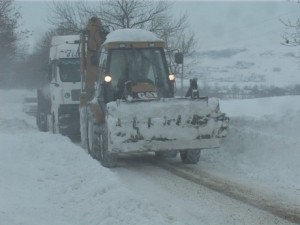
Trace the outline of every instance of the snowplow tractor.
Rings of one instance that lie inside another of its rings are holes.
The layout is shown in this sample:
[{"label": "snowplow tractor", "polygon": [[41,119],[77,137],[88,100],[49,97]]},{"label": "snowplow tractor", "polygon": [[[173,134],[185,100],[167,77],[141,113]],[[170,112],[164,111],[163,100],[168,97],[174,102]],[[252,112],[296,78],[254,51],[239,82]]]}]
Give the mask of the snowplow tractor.
[{"label": "snowplow tractor", "polygon": [[[100,57],[97,72],[97,78],[94,84],[88,87],[95,87],[93,96],[87,101],[81,104],[81,127],[82,137],[87,137],[81,141],[86,144],[89,153],[106,167],[113,167],[117,165],[117,159],[119,155],[133,153],[154,152],[157,157],[174,156],[179,152],[183,163],[192,164],[198,163],[201,149],[210,149],[220,147],[220,142],[227,134],[229,120],[227,116],[220,111],[219,102],[217,98],[200,97],[196,79],[190,80],[190,87],[185,97],[174,97],[174,76],[169,71],[164,49],[164,41],[156,37],[156,35],[148,31],[137,29],[120,29],[107,34],[105,41],[100,46],[98,50]],[[90,68],[83,68],[83,79],[88,85]],[[83,47],[89,41],[83,41],[82,46],[82,58],[90,48]],[[89,35],[81,39],[86,40],[96,35]],[[85,32],[90,34],[98,30],[94,27],[94,31]],[[90,80],[96,79],[94,73]],[[81,61],[89,60],[88,56]],[[91,65],[87,63],[83,65]]]}]

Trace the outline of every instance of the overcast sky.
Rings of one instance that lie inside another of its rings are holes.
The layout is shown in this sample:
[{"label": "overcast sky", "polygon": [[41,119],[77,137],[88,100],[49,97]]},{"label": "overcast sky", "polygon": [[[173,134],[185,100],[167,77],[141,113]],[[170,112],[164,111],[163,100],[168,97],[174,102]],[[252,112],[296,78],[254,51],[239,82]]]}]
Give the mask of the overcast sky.
[{"label": "overcast sky", "polygon": [[[280,18],[295,21],[298,17],[300,10],[300,4],[288,2],[266,2],[258,1],[254,2],[250,1],[243,2],[239,1],[234,2],[220,1],[222,2],[180,1],[173,4],[172,9],[175,16],[187,13],[189,17],[190,29],[197,34],[199,41],[199,49],[201,50],[225,48],[231,46],[247,47],[249,45],[265,45],[266,43],[270,45],[279,45],[282,40],[281,37],[284,27],[279,20]],[[30,40],[30,44],[33,45],[49,27],[46,22],[48,14],[48,9],[47,5],[52,2],[38,1],[17,1],[23,15],[24,27],[33,31],[33,36]]]}]

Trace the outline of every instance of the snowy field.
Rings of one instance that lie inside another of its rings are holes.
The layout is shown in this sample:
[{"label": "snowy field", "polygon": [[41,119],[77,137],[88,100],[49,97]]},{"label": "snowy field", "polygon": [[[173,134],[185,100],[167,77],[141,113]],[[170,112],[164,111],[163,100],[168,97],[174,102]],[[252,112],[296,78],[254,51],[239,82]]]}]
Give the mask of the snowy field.
[{"label": "snowy field", "polygon": [[[248,46],[244,48],[240,47],[233,48],[231,47],[212,50],[195,52],[193,56],[186,58],[186,62],[184,86],[189,86],[189,79],[193,78],[197,78],[200,87],[221,88],[231,88],[234,86],[241,88],[250,88],[255,86],[276,87],[283,88],[292,87],[300,83],[300,78],[298,74],[299,66],[299,52],[297,48],[290,48],[278,45],[268,46],[260,49],[254,46]],[[180,79],[177,79],[177,88],[181,88]],[[181,78],[181,74],[177,74],[177,78]]]},{"label": "snowy field", "polygon": [[[34,117],[29,116],[22,112],[22,98],[30,92],[18,90],[6,91],[0,90],[0,225],[42,225],[125,224],[137,225],[156,224],[206,224],[214,225],[225,224],[291,224],[265,212],[243,206],[238,202],[222,206],[223,199],[222,195],[216,195],[214,202],[207,199],[210,194],[205,194],[199,203],[193,202],[192,206],[196,209],[195,216],[188,219],[183,209],[190,206],[189,202],[180,200],[180,196],[174,194],[174,199],[162,193],[160,189],[153,190],[151,182],[145,177],[140,177],[141,187],[148,187],[145,194],[141,188],[138,192],[128,186],[134,177],[126,181],[127,177],[119,178],[123,168],[109,170],[100,166],[99,162],[94,160],[79,146],[71,142],[68,138],[55,134],[38,132]],[[221,110],[227,113],[231,119],[230,132],[221,149],[203,151],[200,162],[195,167],[221,177],[244,185],[248,185],[279,200],[284,204],[299,208],[300,214],[300,141],[299,137],[300,111],[300,96],[287,96],[285,97],[245,100],[230,100],[221,102]],[[156,204],[149,200],[152,193],[160,193],[161,200]],[[168,203],[174,205],[167,210],[163,205]],[[163,176],[164,171],[153,175],[157,177]],[[192,190],[190,185],[187,190]],[[155,168],[152,173],[156,172]]]},{"label": "snowy field", "polygon": [[267,46],[263,48],[259,48],[254,46],[249,46],[246,48],[226,48],[209,51],[202,51],[195,55],[198,63],[191,66],[193,68],[191,74],[201,80],[212,86],[217,85],[221,86],[236,85],[240,87],[259,85],[282,87],[294,85],[300,82],[300,79],[296,71],[299,69],[298,50],[297,48],[290,48],[278,45],[272,46]]}]

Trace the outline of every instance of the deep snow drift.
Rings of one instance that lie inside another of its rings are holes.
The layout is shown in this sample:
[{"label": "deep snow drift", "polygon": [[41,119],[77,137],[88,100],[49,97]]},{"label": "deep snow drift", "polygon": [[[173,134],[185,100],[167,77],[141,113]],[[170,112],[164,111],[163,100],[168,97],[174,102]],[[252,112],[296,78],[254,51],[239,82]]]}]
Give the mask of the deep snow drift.
[{"label": "deep snow drift", "polygon": [[221,109],[228,114],[231,119],[230,128],[230,133],[224,141],[224,146],[216,151],[203,151],[202,160],[200,167],[209,171],[231,180],[236,180],[249,186],[261,191],[265,194],[273,196],[277,200],[298,208],[300,214],[300,153],[299,149],[300,143],[300,133],[299,129],[300,119],[300,96],[285,96],[283,97],[276,97],[257,99],[239,100],[221,101]]},{"label": "deep snow drift", "polygon": [[[157,205],[148,201],[127,187],[112,170],[101,167],[99,163],[91,158],[81,147],[73,143],[68,138],[55,134],[38,132],[34,117],[22,113],[22,98],[29,92],[25,91],[0,91],[0,96],[0,219],[0,225],[29,224],[58,224],[62,225],[71,224],[178,224],[201,224],[201,222],[182,220],[179,215],[170,215]],[[300,168],[299,133],[300,113],[299,96],[245,100],[221,101],[221,110],[227,113],[231,120],[230,132],[221,149],[215,150],[204,150],[199,164],[194,166],[226,179],[230,179],[241,184],[252,186],[262,192],[267,193],[279,199],[285,204],[292,205],[300,208]],[[234,224],[226,205],[220,214],[213,204],[202,204],[199,211],[209,212],[206,218],[216,218],[203,224]],[[265,221],[261,222],[249,210],[240,215],[239,222],[245,224],[271,224]],[[285,221],[276,218],[276,224],[290,224]],[[180,202],[182,208],[186,202]],[[161,199],[162,203],[169,200]]]},{"label": "deep snow drift", "polygon": [[1,145],[0,152],[0,225],[27,224],[59,225],[74,224],[82,225],[87,224],[134,224],[138,225],[145,224],[152,224],[155,217],[155,224],[169,224],[168,219],[158,212],[156,208],[139,199],[122,184],[111,171],[100,166],[98,162],[94,160],[79,146],[73,143],[69,139],[58,134],[44,133],[38,131],[33,117],[23,114],[21,101],[26,92],[22,91],[0,91],[0,141]]}]

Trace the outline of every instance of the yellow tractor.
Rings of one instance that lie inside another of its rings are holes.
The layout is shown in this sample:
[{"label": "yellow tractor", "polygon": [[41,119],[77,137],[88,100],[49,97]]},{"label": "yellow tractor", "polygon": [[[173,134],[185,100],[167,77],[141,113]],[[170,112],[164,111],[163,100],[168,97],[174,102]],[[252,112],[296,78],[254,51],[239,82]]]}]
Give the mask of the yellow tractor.
[{"label": "yellow tractor", "polygon": [[104,167],[113,167],[117,165],[118,155],[126,153],[153,152],[158,156],[176,155],[179,151],[182,163],[193,164],[198,163],[201,149],[208,149],[220,147],[220,140],[226,136],[229,120],[224,113],[220,111],[218,99],[199,96],[196,80],[191,80],[187,97],[174,97],[174,90],[175,76],[169,70],[165,55],[165,43],[153,33],[145,30],[135,29],[124,29],[116,30],[107,34],[103,28],[99,19],[95,17],[90,19],[86,31],[81,34],[81,71],[82,79],[80,102],[80,119],[82,144],[94,158],[98,159]]}]

